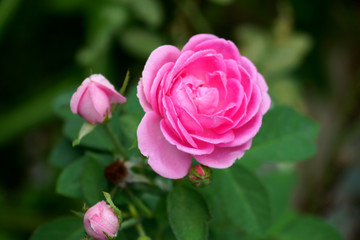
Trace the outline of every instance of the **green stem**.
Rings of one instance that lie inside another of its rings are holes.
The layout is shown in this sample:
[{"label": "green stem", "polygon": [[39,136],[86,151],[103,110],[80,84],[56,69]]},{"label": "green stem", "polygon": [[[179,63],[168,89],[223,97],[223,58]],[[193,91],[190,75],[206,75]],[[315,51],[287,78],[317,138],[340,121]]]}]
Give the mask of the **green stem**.
[{"label": "green stem", "polygon": [[137,219],[133,218],[122,222],[119,231],[129,228],[137,224],[140,221]]},{"label": "green stem", "polygon": [[128,194],[133,201],[136,206],[144,213],[146,217],[150,218],[152,217],[152,213],[144,203],[138,198],[134,195],[128,187],[125,188]]},{"label": "green stem", "polygon": [[110,195],[112,197],[114,197],[117,191],[118,187],[119,186],[113,186],[115,187],[111,190]]},{"label": "green stem", "polygon": [[103,127],[106,132],[109,136],[113,142],[117,153],[121,155],[121,156],[127,160],[128,160],[128,155],[126,153],[125,149],[120,142],[118,138],[113,132],[110,127],[107,123],[101,125],[103,126]]},{"label": "green stem", "polygon": [[142,236],[147,236],[145,231],[141,223],[142,222],[137,222],[135,226],[137,230],[139,235]]}]

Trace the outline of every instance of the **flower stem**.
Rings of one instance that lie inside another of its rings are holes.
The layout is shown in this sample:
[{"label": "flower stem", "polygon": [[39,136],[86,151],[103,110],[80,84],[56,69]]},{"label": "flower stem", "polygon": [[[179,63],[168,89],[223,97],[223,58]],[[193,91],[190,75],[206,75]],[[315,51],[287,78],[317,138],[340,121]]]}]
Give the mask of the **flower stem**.
[{"label": "flower stem", "polygon": [[128,159],[128,155],[126,153],[125,149],[120,142],[118,138],[113,132],[108,124],[109,123],[107,123],[102,124],[102,125],[104,129],[109,136],[113,142],[115,147],[116,152],[122,156],[123,158],[127,160]]},{"label": "flower stem", "polygon": [[138,198],[134,195],[133,194],[128,187],[125,187],[126,191],[136,206],[144,213],[146,217],[150,218],[152,217],[152,213],[146,205],[145,207],[145,204]]},{"label": "flower stem", "polygon": [[121,223],[120,231],[126,229],[135,225],[140,221],[137,219],[131,218],[133,219],[126,220]]},{"label": "flower stem", "polygon": [[139,235],[142,236],[147,236],[145,231],[141,223],[139,222],[137,222],[135,226],[137,230]]}]

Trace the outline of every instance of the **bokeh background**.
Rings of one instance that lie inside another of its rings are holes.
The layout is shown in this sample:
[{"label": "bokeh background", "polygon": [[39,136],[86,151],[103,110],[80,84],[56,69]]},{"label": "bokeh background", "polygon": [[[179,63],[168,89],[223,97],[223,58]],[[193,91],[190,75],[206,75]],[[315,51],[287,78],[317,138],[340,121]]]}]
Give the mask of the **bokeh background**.
[{"label": "bokeh background", "polygon": [[252,60],[267,80],[274,103],[289,105],[316,120],[321,127],[318,139],[318,151],[315,157],[298,165],[298,179],[293,190],[293,205],[301,212],[315,214],[327,220],[340,230],[345,239],[352,240],[360,239],[360,31],[360,2],[353,0],[334,1],[306,0],[161,0],[0,0],[0,139],[1,158],[0,177],[0,240],[28,239],[35,227],[56,217],[69,214],[69,207],[80,208],[76,203],[55,193],[55,180],[60,171],[48,163],[52,148],[61,138],[61,121],[52,111],[55,96],[65,91],[73,91],[90,73],[103,73],[117,88],[121,85],[127,70],[130,69],[132,86],[136,85],[147,57],[158,45],[171,44],[180,47],[194,34],[207,32],[232,40],[239,48],[241,53]]}]

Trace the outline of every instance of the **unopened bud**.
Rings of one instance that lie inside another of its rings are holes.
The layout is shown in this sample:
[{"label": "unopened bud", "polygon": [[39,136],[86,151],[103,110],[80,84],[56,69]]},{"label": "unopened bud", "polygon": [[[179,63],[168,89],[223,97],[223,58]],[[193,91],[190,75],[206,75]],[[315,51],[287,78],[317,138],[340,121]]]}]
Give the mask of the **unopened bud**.
[{"label": "unopened bud", "polygon": [[211,168],[208,167],[203,165],[195,165],[191,167],[188,174],[188,178],[191,183],[196,187],[204,187],[208,185],[211,181],[212,177],[212,172]]}]

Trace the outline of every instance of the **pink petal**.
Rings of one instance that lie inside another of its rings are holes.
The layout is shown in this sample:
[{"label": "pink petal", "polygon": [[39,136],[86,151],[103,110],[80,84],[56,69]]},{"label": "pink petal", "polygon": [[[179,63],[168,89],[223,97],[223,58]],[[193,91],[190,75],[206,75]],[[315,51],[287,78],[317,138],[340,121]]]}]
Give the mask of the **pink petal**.
[{"label": "pink petal", "polygon": [[267,92],[268,90],[268,86],[262,74],[258,73],[257,77],[257,81],[258,85],[259,86],[261,91],[263,92]]},{"label": "pink petal", "polygon": [[198,134],[191,134],[192,137],[201,141],[213,144],[227,143],[233,141],[235,137],[233,131],[229,131],[225,133],[221,134],[218,134],[210,130],[206,130],[202,133]]},{"label": "pink petal", "polygon": [[198,44],[199,44],[207,40],[215,39],[219,38],[217,36],[210,34],[197,34],[190,38],[189,40],[184,47],[183,46],[182,52],[189,50],[194,50]]},{"label": "pink petal", "polygon": [[248,104],[246,107],[246,114],[241,120],[236,127],[239,127],[246,123],[256,115],[259,111],[262,99],[261,93],[259,87],[258,88],[257,84],[253,83],[253,89],[251,97],[248,100]]},{"label": "pink petal", "polygon": [[[91,123],[95,123],[102,122],[105,117],[105,113],[104,115],[96,109],[96,108],[93,101],[92,94],[90,90],[90,89],[91,84],[86,90],[80,100],[78,107],[78,112],[81,117],[82,117],[87,121]],[[107,96],[103,93],[99,93],[98,96],[100,101],[106,101],[108,102]]]},{"label": "pink petal", "polygon": [[267,91],[268,91],[268,87],[265,81],[265,80],[261,74],[258,74],[258,79],[257,77],[258,82],[258,86],[260,87],[262,98],[262,102],[260,108],[261,113],[264,114],[269,110],[271,104],[271,100],[269,95]]},{"label": "pink petal", "polygon": [[168,124],[166,124],[164,120],[162,120],[160,126],[161,124],[161,130],[165,137],[169,142],[177,147],[180,151],[185,152],[191,154],[198,154],[196,155],[203,154],[207,154],[211,153],[214,149],[214,145],[209,143],[201,142],[196,143],[196,147],[191,146],[188,142],[181,142],[173,133],[169,127]]},{"label": "pink petal", "polygon": [[105,117],[107,112],[108,113],[110,117],[111,115],[110,107],[111,107],[109,99],[107,95],[99,88],[94,84],[90,84],[92,85],[89,85],[88,91],[90,91],[90,95],[95,109],[101,116]]},{"label": "pink petal", "polygon": [[234,147],[226,147],[224,148],[220,147],[216,147],[212,153],[211,154],[194,156],[195,159],[202,164],[212,168],[219,168],[221,169],[230,167],[236,160],[240,158],[244,155],[245,151],[249,149],[251,145],[251,140],[247,142],[240,146]]},{"label": "pink petal", "polygon": [[150,102],[150,93],[155,77],[159,70],[165,63],[170,62],[175,62],[179,56],[180,52],[176,47],[168,45],[164,45],[159,47],[152,52],[147,61],[145,65],[144,69],[142,73],[142,80],[144,89],[144,94],[146,98],[147,101]]},{"label": "pink petal", "polygon": [[102,90],[108,97],[110,102],[113,103],[118,103],[118,104],[122,103],[126,101],[126,98],[123,96],[118,92],[114,89],[113,88],[109,88],[103,85],[98,83],[94,83],[97,87],[98,88]]},{"label": "pink petal", "polygon": [[192,159],[191,155],[180,151],[173,145],[170,144],[165,138],[161,131],[160,127],[160,123],[161,117],[154,112],[147,112],[143,118],[137,130],[138,141],[138,145],[141,153],[149,158],[148,162],[152,169],[160,175],[167,178],[176,179],[184,177],[188,172],[191,165]]},{"label": "pink petal", "polygon": [[91,81],[89,82],[95,82],[104,86],[107,88],[114,90],[115,90],[114,86],[101,74],[93,74],[87,78]]},{"label": "pink petal", "polygon": [[269,110],[271,103],[271,99],[268,93],[266,92],[265,92],[262,97],[262,102],[260,108],[260,110],[263,115]]},{"label": "pink petal", "polygon": [[257,74],[258,74],[257,70],[254,64],[247,58],[243,56],[242,56],[240,61],[240,65],[247,71],[248,74],[249,72],[250,78],[255,79],[257,78]]},{"label": "pink petal", "polygon": [[233,129],[233,130],[235,137],[233,141],[228,143],[219,144],[219,146],[224,147],[233,147],[238,146],[252,139],[258,132],[261,126],[262,122],[262,115],[261,113],[257,113],[253,118],[244,125],[239,128]]},{"label": "pink petal", "polygon": [[220,38],[216,38],[218,39],[213,39],[205,41],[197,45],[194,49],[194,51],[197,51],[207,49],[212,49],[223,56],[225,60],[226,59],[232,59],[236,61],[236,62],[240,62],[241,56],[239,51],[235,44],[231,41]]},{"label": "pink petal", "polygon": [[87,89],[88,85],[87,83],[83,82],[78,88],[76,92],[73,94],[71,99],[70,104],[71,111],[75,114],[79,113],[78,112],[78,105],[84,93]]},{"label": "pink petal", "polygon": [[152,108],[155,112],[160,113],[159,109],[159,105],[158,98],[160,86],[162,82],[164,82],[167,75],[167,74],[174,65],[174,63],[172,62],[167,62],[169,63],[165,63],[159,70],[158,73],[157,73],[150,91],[150,102],[152,106]]},{"label": "pink petal", "polygon": [[152,107],[148,101],[147,101],[145,96],[143,86],[142,79],[141,77],[139,83],[138,81],[137,90],[137,96],[139,100],[140,104],[145,112],[147,112],[152,111]]},{"label": "pink petal", "polygon": [[194,115],[185,109],[180,107],[177,107],[176,109],[179,115],[178,114],[179,119],[184,127],[189,131],[192,132],[202,132],[203,130],[203,128],[199,122]]}]

